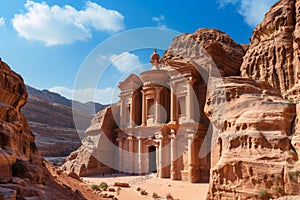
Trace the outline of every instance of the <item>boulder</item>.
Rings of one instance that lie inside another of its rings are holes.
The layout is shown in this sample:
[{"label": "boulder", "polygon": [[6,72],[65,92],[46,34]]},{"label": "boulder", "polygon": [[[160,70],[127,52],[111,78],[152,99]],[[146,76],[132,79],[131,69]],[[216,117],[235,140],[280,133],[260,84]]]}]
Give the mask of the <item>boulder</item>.
[{"label": "boulder", "polygon": [[116,182],[115,181],[114,186],[119,187],[130,187],[129,183],[121,182]]}]

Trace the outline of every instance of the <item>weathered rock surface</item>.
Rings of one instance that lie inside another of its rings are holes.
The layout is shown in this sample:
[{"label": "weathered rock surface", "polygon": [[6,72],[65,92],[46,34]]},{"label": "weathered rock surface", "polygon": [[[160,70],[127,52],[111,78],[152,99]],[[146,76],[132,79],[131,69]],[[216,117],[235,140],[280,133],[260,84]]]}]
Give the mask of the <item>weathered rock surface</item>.
[{"label": "weathered rock surface", "polygon": [[99,196],[90,194],[88,186],[80,186],[80,182],[64,176],[58,178],[56,173],[55,179],[52,175],[55,170],[50,169],[50,165],[42,160],[34,141],[35,137],[30,131],[26,117],[20,112],[20,108],[26,103],[27,95],[25,86],[21,77],[10,69],[8,65],[0,60],[0,199],[4,200],[9,199],[15,200],[16,199],[69,199],[73,200],[96,199],[101,199]]},{"label": "weathered rock surface", "polygon": [[254,29],[250,46],[245,56],[241,69],[242,77],[250,77],[256,80],[265,81],[275,88],[279,89],[286,98],[293,98],[294,100],[298,100],[299,89],[300,67],[300,62],[299,58],[300,54],[299,48],[300,42],[300,33],[299,29],[300,17],[299,13],[300,5],[300,1],[296,0],[281,0],[273,6],[271,8],[266,14],[264,20]]},{"label": "weathered rock surface", "polygon": [[[118,106],[111,106],[101,111],[93,118],[89,127],[85,133],[85,138],[82,143],[81,147],[76,151],[72,152],[67,159],[67,161],[62,168],[66,173],[73,177],[87,176],[89,175],[113,173],[113,169],[110,168],[114,165],[114,161],[115,149],[111,147],[114,146],[116,142],[115,139],[117,135],[112,135],[117,127],[115,120],[115,116],[118,116],[113,112],[118,112]],[[109,162],[109,166],[105,165]]]},{"label": "weathered rock surface", "polygon": [[[235,42],[225,33],[215,29],[208,29],[205,28],[197,30],[194,34],[183,34],[173,39],[172,43],[166,51],[163,56],[161,60],[163,64],[178,62],[179,63],[187,63],[192,62],[193,65],[201,65],[200,67],[210,67],[200,64],[205,61],[206,55],[201,55],[201,48],[207,51],[204,54],[208,53],[214,62],[216,66],[219,70],[221,76],[231,76],[240,75],[240,67],[243,61],[243,57],[245,53],[244,48],[240,45]],[[194,63],[198,60],[201,60],[201,63]],[[207,71],[210,69],[208,68],[205,70]]]},{"label": "weathered rock surface", "polygon": [[208,94],[205,109],[206,114],[215,126],[214,135],[217,139],[216,144],[212,151],[212,163],[210,185],[208,199],[258,199],[260,193],[267,193],[262,195],[274,198],[286,194],[297,194],[298,190],[294,183],[298,182],[297,175],[293,165],[298,159],[289,138],[293,133],[292,129],[294,120],[296,116],[296,110],[295,105],[282,98],[278,90],[274,89],[265,82],[257,82],[248,78],[234,77],[227,77],[223,79],[215,79],[210,83],[214,89],[212,93]]},{"label": "weathered rock surface", "polygon": [[20,108],[26,103],[27,95],[26,89],[22,77],[10,70],[9,66],[5,63],[1,61],[0,64],[0,170],[0,177],[9,177],[13,175],[21,175],[30,179],[34,182],[39,183],[43,183],[43,173],[41,167],[41,159],[34,142],[34,137],[29,128],[27,120],[20,112]]}]

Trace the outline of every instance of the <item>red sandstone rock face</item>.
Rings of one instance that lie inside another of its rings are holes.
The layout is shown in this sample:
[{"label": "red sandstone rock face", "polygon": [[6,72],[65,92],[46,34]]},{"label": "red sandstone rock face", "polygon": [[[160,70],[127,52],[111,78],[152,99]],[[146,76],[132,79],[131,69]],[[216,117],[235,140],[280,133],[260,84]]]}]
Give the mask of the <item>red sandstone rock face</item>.
[{"label": "red sandstone rock face", "polygon": [[242,77],[250,77],[256,80],[265,81],[275,88],[279,89],[283,95],[289,98],[298,99],[297,94],[299,94],[300,62],[299,60],[300,56],[299,46],[300,44],[300,31],[299,27],[300,17],[299,13],[300,5],[300,0],[281,0],[272,7],[266,14],[262,23],[257,26],[252,35],[250,47],[246,54],[241,69]]},{"label": "red sandstone rock face", "polygon": [[[187,63],[191,61],[195,64],[200,64],[196,62],[204,63],[206,58],[202,54],[204,53],[199,49],[203,47],[206,51],[204,54],[208,53],[220,71],[221,76],[229,76],[240,75],[240,67],[243,61],[243,57],[245,53],[244,48],[240,45],[235,42],[225,33],[215,29],[208,29],[204,28],[198,30],[192,34],[184,34],[177,37],[173,39],[172,43],[166,51],[161,59],[163,63],[167,64],[169,62],[180,62]],[[185,55],[179,55],[175,52],[179,52]],[[200,67],[206,67],[208,67],[204,65]],[[210,70],[207,68],[206,71]]]},{"label": "red sandstone rock face", "polygon": [[273,198],[285,194],[298,194],[299,188],[296,169],[295,170],[294,165],[298,158],[292,147],[290,140],[293,124],[296,114],[295,104],[289,102],[282,98],[280,94],[277,90],[272,88],[265,82],[257,82],[248,78],[234,77],[227,77],[222,80],[216,79],[211,82],[211,86],[215,86],[213,92],[207,95],[207,102],[205,107],[205,111],[212,123],[216,126],[214,138],[217,138],[216,144],[212,151],[212,163],[210,185],[209,193],[207,199],[257,199],[260,192],[265,189],[269,196]]},{"label": "red sandstone rock face", "polygon": [[[71,153],[67,159],[67,162],[61,168],[69,175],[73,177],[78,178],[81,176],[95,175],[112,173],[113,171],[114,150],[110,145],[114,145],[116,136],[115,130],[117,127],[114,116],[118,116],[114,112],[118,112],[119,106],[109,106],[109,107],[97,113],[97,115],[93,118],[89,127],[85,133],[85,138],[82,142],[81,146],[78,150]],[[111,163],[108,167],[105,163]],[[104,163],[101,161],[106,161]]]},{"label": "red sandstone rock face", "polygon": [[43,182],[43,173],[41,167],[41,159],[34,142],[34,136],[29,129],[27,120],[20,112],[20,108],[26,103],[27,95],[26,89],[22,78],[17,74],[10,70],[9,66],[5,62],[0,62],[0,170],[0,177],[8,177],[13,175],[17,175],[29,178],[35,183],[39,183]]}]

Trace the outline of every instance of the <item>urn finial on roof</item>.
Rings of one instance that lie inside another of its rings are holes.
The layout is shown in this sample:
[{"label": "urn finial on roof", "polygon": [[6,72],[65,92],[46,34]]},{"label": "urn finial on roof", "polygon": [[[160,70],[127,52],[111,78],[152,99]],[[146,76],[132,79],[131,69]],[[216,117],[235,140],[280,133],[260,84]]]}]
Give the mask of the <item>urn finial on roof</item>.
[{"label": "urn finial on roof", "polygon": [[151,62],[152,66],[157,67],[157,66],[159,63],[160,57],[158,53],[157,52],[156,48],[154,48],[154,51],[150,57],[150,64]]}]

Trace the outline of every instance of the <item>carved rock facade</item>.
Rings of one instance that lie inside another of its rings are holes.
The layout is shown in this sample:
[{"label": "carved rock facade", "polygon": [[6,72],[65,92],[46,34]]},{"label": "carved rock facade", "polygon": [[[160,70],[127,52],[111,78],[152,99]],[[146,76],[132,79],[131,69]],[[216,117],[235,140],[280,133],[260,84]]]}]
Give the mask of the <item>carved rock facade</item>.
[{"label": "carved rock facade", "polygon": [[73,177],[78,178],[81,176],[85,176],[98,174],[110,174],[116,171],[109,167],[105,163],[110,163],[112,165],[115,154],[114,148],[113,150],[110,145],[115,145],[116,141],[116,134],[113,130],[117,128],[113,113],[118,112],[119,106],[110,106],[99,112],[97,114],[92,120],[89,127],[85,132],[85,137],[79,149],[73,152],[68,156],[67,161],[61,168],[69,175]]},{"label": "carved rock facade", "polygon": [[[63,167],[68,173],[78,177],[83,175],[108,173],[113,172],[107,166],[118,170],[122,173],[133,174],[143,174],[155,171],[159,177],[192,182],[208,182],[210,165],[210,153],[203,158],[199,158],[198,153],[201,147],[211,145],[204,142],[209,122],[203,111],[206,99],[206,90],[207,74],[214,73],[220,76],[239,75],[239,70],[244,52],[243,47],[232,40],[229,36],[222,32],[214,29],[199,29],[195,34],[184,34],[176,37],[161,59],[155,51],[150,57],[153,68],[138,75],[132,74],[119,84],[121,92],[119,105],[111,108],[112,112],[108,110],[99,113],[86,132],[86,137],[81,148],[69,156],[68,161]],[[105,155],[110,155],[110,158],[105,158]],[[96,162],[95,157],[101,161]],[[116,160],[110,160],[113,156]],[[110,141],[113,145],[109,146]]]}]

